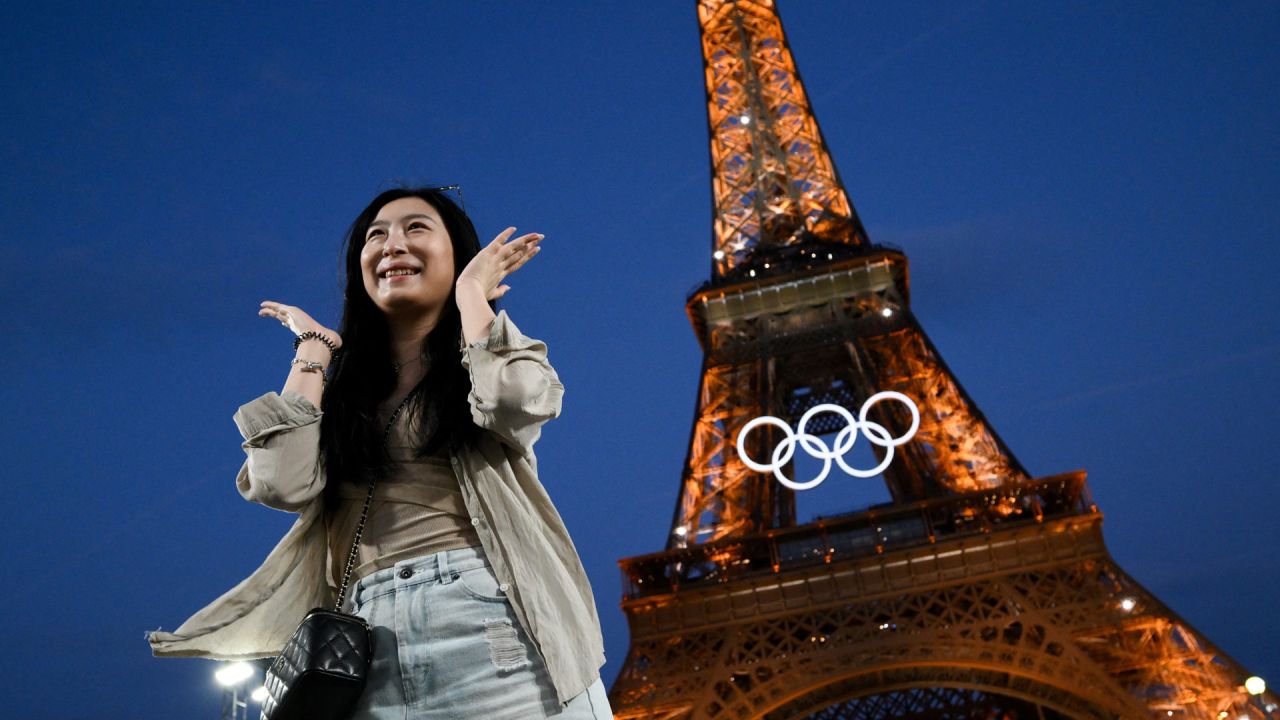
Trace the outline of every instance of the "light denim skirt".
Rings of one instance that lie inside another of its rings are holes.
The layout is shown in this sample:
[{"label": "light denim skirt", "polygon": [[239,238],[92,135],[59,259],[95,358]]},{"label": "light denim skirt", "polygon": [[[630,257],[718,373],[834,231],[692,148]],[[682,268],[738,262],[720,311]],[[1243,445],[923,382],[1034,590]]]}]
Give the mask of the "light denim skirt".
[{"label": "light denim skirt", "polygon": [[364,577],[354,585],[346,610],[366,619],[373,631],[373,657],[366,687],[349,717],[353,720],[456,720],[475,717],[487,720],[553,718],[564,720],[613,720],[613,715],[601,678],[561,708],[544,662],[521,624],[480,546],[442,551],[406,560]]}]

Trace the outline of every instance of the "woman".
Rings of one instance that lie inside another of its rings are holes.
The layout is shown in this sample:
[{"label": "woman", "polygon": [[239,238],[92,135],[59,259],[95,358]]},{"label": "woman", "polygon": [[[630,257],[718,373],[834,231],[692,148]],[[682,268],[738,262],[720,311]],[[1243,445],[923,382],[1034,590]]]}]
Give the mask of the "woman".
[{"label": "woman", "polygon": [[[334,603],[349,563],[353,568],[343,608],[366,619],[373,628],[374,656],[367,685],[352,718],[613,718],[599,673],[605,657],[594,597],[571,539],[538,476],[533,446],[545,422],[559,415],[564,386],[547,360],[546,344],[521,334],[504,309],[495,315],[492,303],[510,289],[501,281],[536,255],[543,236],[508,228],[481,249],[472,222],[439,188],[395,189],[378,195],[351,225],[346,248],[346,291],[341,333],[323,327],[300,308],[264,300],[258,315],[277,319],[295,334],[296,354],[281,393],[270,392],[241,407],[234,416],[247,456],[236,483],[244,498],[300,516],[258,571],[170,633],[147,633],[155,655],[240,659],[275,656],[309,608]],[[376,489],[356,556],[347,557],[371,479]]]}]

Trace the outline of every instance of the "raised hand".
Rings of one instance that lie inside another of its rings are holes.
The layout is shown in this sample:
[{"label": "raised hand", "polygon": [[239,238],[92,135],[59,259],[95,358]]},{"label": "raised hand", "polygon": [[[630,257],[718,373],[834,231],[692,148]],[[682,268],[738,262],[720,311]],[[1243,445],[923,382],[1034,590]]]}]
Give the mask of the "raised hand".
[{"label": "raised hand", "polygon": [[296,336],[309,330],[319,332],[331,340],[336,348],[340,348],[342,344],[340,336],[334,331],[324,327],[314,320],[309,314],[297,307],[267,300],[263,300],[260,305],[260,309],[258,313],[260,317],[271,317],[278,320]]},{"label": "raised hand", "polygon": [[510,287],[499,283],[509,274],[522,266],[540,250],[538,244],[545,236],[538,233],[528,233],[508,242],[505,241],[515,232],[516,227],[508,227],[478,253],[460,273],[457,284],[474,283],[482,289],[486,300],[495,300],[506,294]]}]

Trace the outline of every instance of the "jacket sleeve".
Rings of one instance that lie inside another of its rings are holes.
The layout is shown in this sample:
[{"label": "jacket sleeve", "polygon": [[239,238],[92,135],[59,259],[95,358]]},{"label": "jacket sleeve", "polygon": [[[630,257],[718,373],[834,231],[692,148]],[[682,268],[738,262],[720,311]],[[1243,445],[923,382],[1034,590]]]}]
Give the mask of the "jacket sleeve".
[{"label": "jacket sleeve", "polygon": [[325,480],[322,455],[320,451],[320,420],[323,413],[305,397],[293,391],[285,391],[283,395],[271,391],[240,407],[232,417],[244,440],[242,446],[247,456],[236,478],[237,489],[245,499],[279,510],[298,513],[323,490]]},{"label": "jacket sleeve", "polygon": [[547,360],[547,346],[541,341],[523,335],[502,308],[493,320],[489,335],[469,344],[460,339],[461,361],[468,370],[472,387],[468,397],[474,422],[495,434],[505,443],[526,455],[530,454],[544,423],[560,415],[564,388],[556,372]]}]

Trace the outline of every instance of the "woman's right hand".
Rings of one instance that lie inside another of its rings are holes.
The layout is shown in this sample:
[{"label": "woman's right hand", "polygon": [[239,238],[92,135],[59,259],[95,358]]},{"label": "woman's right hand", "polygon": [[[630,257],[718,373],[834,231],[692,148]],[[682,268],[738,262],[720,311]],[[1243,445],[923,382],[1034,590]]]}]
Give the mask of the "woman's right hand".
[{"label": "woman's right hand", "polygon": [[324,327],[314,320],[309,314],[297,307],[267,300],[263,300],[260,305],[259,316],[277,319],[296,336],[308,331],[315,331],[322,334],[334,343],[334,348],[340,348],[342,344],[341,337],[334,331]]}]

